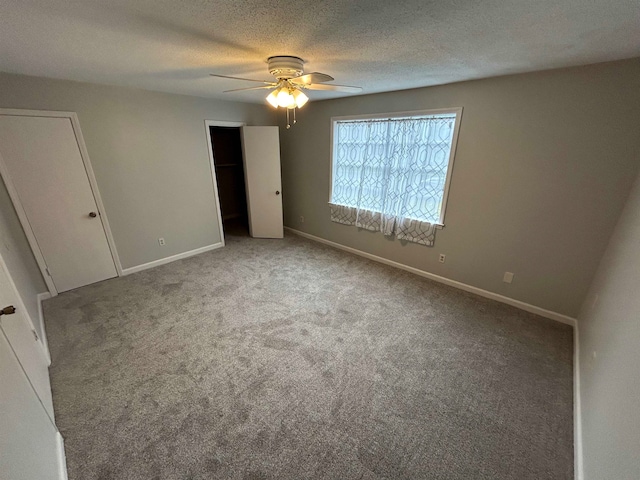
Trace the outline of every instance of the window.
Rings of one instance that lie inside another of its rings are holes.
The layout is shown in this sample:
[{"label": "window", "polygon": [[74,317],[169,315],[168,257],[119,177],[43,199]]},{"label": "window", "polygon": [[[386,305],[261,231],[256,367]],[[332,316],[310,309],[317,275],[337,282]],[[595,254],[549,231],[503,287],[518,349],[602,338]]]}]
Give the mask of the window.
[{"label": "window", "polygon": [[[332,120],[333,136],[332,181],[331,203],[333,220],[342,223],[351,224],[372,230],[380,230],[387,234],[429,245],[433,244],[434,226],[443,225],[447,192],[450,180],[461,109],[424,112],[416,112],[409,115],[390,115],[362,118],[338,118]],[[407,231],[416,228],[430,232],[431,241],[407,235]]]}]

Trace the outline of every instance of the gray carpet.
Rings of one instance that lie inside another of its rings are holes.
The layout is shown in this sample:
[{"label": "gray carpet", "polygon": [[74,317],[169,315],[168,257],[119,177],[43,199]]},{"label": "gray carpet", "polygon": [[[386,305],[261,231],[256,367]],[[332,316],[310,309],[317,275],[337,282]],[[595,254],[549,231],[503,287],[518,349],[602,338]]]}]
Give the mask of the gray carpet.
[{"label": "gray carpet", "polygon": [[51,378],[58,426],[66,440],[69,480],[108,479],[343,479],[573,479],[572,400],[572,330],[567,326],[294,236],[281,241],[230,237],[225,248],[126,277],[106,281],[63,294],[45,303],[45,318],[52,356]]}]

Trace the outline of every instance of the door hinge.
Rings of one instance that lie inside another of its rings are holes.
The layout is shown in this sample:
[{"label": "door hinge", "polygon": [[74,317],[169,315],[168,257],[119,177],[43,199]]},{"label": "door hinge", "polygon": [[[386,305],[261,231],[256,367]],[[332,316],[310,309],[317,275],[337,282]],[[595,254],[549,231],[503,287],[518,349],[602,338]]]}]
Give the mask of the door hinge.
[{"label": "door hinge", "polygon": [[34,330],[32,330],[32,332],[36,341],[40,340],[39,339],[39,337],[36,331]]},{"label": "door hinge", "polygon": [[50,271],[49,271],[48,267],[45,267],[45,272],[46,270],[47,275],[51,277]]}]

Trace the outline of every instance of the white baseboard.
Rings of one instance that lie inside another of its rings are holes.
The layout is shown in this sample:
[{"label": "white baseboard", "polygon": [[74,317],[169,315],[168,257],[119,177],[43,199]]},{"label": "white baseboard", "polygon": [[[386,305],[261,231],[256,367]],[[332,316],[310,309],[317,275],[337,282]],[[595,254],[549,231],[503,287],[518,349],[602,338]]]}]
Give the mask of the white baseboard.
[{"label": "white baseboard", "polygon": [[175,261],[186,258],[223,247],[224,243],[221,242],[196,249],[160,259],[133,267],[126,268],[122,270],[122,275],[128,275]]},{"label": "white baseboard", "polygon": [[577,480],[584,480],[583,459],[583,453],[581,416],[580,375],[580,354],[579,331],[579,326],[577,322],[574,328],[574,478]]},{"label": "white baseboard", "polygon": [[495,300],[538,315],[547,318],[576,327],[576,319],[559,313],[548,310],[492,292],[444,277],[375,255],[312,235],[289,227],[284,228],[292,233],[366,258],[371,260],[401,269],[432,280],[487,298]]},{"label": "white baseboard", "polygon": [[57,437],[58,459],[58,476],[59,480],[68,480],[66,461],[66,456],[64,446],[64,440],[60,432],[57,432]]},{"label": "white baseboard", "polygon": [[46,333],[43,310],[42,302],[52,297],[51,292],[44,292],[37,294],[38,316],[37,322],[38,321],[41,334],[40,342],[48,361],[48,365],[51,365],[51,358]]}]

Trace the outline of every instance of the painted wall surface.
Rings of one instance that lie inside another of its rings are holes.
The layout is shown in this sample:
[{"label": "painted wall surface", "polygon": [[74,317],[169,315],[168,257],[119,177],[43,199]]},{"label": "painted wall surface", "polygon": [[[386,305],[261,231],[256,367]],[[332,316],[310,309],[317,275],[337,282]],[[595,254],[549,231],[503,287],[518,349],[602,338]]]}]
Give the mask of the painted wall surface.
[{"label": "painted wall surface", "polygon": [[[281,129],[285,225],[329,240],[546,309],[576,317],[637,172],[640,147],[640,58],[626,61],[504,77],[420,89],[315,102],[311,101],[298,113],[298,122],[289,130]],[[455,107],[464,107],[444,229],[438,232],[434,248],[400,242],[382,235],[330,222],[329,214],[330,168],[330,118],[340,116],[410,111]],[[513,284],[502,283],[504,271],[515,272]],[[437,263],[438,253],[446,253],[446,264]]]},{"label": "painted wall surface", "polygon": [[[42,333],[40,329],[38,310],[37,294],[48,291],[21,225],[3,181],[0,178],[0,254],[4,260],[11,276],[17,288],[35,328],[42,339]],[[0,305],[1,309],[6,305]]]},{"label": "painted wall surface", "polygon": [[[219,230],[207,146],[205,120],[216,120],[245,122],[249,125],[275,125],[274,112],[263,105],[237,103],[124,88],[0,73],[0,108],[70,111],[77,113],[123,268],[132,267],[220,242],[222,234]],[[159,246],[158,237],[163,237],[167,245]]]},{"label": "painted wall surface", "polygon": [[637,371],[640,361],[640,181],[639,176],[603,258],[579,318],[580,360],[580,394],[582,418],[583,458],[584,476],[585,480],[603,480],[607,479],[630,480],[640,478],[640,411],[639,407],[640,391],[640,376]]}]

